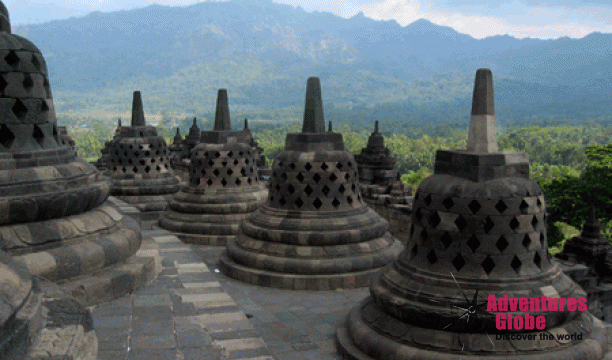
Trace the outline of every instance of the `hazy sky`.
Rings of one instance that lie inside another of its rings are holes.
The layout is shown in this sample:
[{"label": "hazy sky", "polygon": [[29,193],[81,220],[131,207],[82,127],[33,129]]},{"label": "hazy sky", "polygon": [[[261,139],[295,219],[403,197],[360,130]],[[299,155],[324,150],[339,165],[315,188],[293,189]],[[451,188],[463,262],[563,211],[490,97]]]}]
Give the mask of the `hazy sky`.
[{"label": "hazy sky", "polygon": [[[300,6],[307,11],[326,11],[348,18],[363,10],[365,16],[375,19],[396,20],[402,27],[420,18],[428,19],[434,23],[448,26],[477,38],[507,34],[520,38],[528,37],[549,39],[565,36],[580,38],[592,32],[612,33],[612,0],[423,0],[274,0],[274,2]],[[112,11],[142,7],[155,3],[164,5],[185,6],[208,0],[3,0],[9,10],[13,24],[34,23],[85,15],[92,11]]]}]

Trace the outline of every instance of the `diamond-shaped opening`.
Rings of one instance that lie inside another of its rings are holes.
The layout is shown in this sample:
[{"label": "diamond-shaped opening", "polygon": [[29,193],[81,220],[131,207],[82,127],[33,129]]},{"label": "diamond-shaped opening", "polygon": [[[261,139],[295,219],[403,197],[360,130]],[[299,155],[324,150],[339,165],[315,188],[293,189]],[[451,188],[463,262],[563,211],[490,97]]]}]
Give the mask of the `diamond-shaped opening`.
[{"label": "diamond-shaped opening", "polygon": [[495,225],[491,218],[488,215],[483,226],[484,231],[488,234],[494,227]]},{"label": "diamond-shaped opening", "polygon": [[522,245],[528,250],[531,243],[531,239],[528,234],[525,234],[524,238],[522,242]]},{"label": "diamond-shaped opening", "polygon": [[214,165],[214,161],[213,160],[209,160],[208,163],[209,166],[213,166]]},{"label": "diamond-shaped opening", "polygon": [[353,203],[353,198],[352,196],[348,196],[347,199],[347,203],[350,205],[354,204]]},{"label": "diamond-shaped opening", "polygon": [[440,240],[444,247],[444,249],[448,249],[448,248],[452,243],[452,238],[449,234],[448,232],[443,232],[445,233],[441,236]]},{"label": "diamond-shaped opening", "polygon": [[41,69],[41,65],[36,55],[32,53],[31,62],[35,67],[39,72]]},{"label": "diamond-shaped opening", "polygon": [[317,209],[321,209],[320,208],[323,204],[321,200],[317,197],[313,202],[313,206]]},{"label": "diamond-shaped opening", "polygon": [[247,180],[247,183],[250,185],[252,185],[252,181],[253,181],[251,177],[250,176]]},{"label": "diamond-shaped opening", "polygon": [[442,203],[442,205],[448,210],[449,210],[453,207],[454,203],[452,199],[450,197],[446,197]]},{"label": "diamond-shaped opening", "polygon": [[463,268],[466,263],[466,262],[462,256],[461,254],[457,254],[453,260],[452,259],[452,263],[456,270],[459,271]]},{"label": "diamond-shaped opening", "polygon": [[468,224],[466,220],[460,215],[459,215],[457,219],[454,222],[457,227],[459,231],[463,231],[467,226]]},{"label": "diamond-shaped opening", "polygon": [[481,263],[481,265],[483,269],[487,274],[488,275],[491,273],[495,266],[495,264],[493,260],[492,260],[490,256],[486,256],[488,257]]},{"label": "diamond-shaped opening", "polygon": [[432,264],[432,265],[436,263],[438,259],[436,254],[434,250],[431,250],[426,257],[430,264]]},{"label": "diamond-shaped opening", "polygon": [[508,209],[508,207],[503,200],[499,200],[496,204],[495,207],[497,211],[501,214],[502,213],[506,210]]},{"label": "diamond-shaped opening", "polygon": [[287,192],[288,190],[289,194],[293,194],[295,191],[295,189],[293,185],[289,184],[288,188],[287,186]]},{"label": "diamond-shaped opening", "polygon": [[476,235],[472,235],[468,241],[467,242],[468,247],[469,247],[474,253],[479,246],[480,246],[480,242],[477,237]]},{"label": "diamond-shaped opening", "polygon": [[283,206],[286,204],[286,200],[285,198],[281,196],[281,198],[279,200],[280,205]]},{"label": "diamond-shaped opening", "polygon": [[243,156],[243,152],[241,151],[240,150],[238,154],[241,158]]},{"label": "diamond-shaped opening", "polygon": [[37,143],[41,146],[43,146],[44,140],[44,134],[41,129],[38,125],[34,125],[33,130],[33,136]]},{"label": "diamond-shaped opening", "polygon": [[21,119],[27,115],[28,110],[26,106],[18,99],[17,99],[14,105],[11,110],[15,115],[16,116]]},{"label": "diamond-shaped opening", "polygon": [[240,186],[242,182],[238,177],[235,182],[236,185],[239,186]]},{"label": "diamond-shaped opening", "polygon": [[15,138],[15,136],[11,130],[4,124],[0,124],[0,142],[6,149],[10,148]]},{"label": "diamond-shaped opening", "polygon": [[333,202],[332,200],[332,205],[336,208],[338,208],[339,207],[341,203],[340,202],[337,198],[334,198]]},{"label": "diamond-shaped opening", "polygon": [[326,170],[330,167],[324,162],[321,164],[321,169],[325,171]]},{"label": "diamond-shaped opening", "polygon": [[536,215],[533,215],[533,217],[531,223],[534,229],[536,228],[536,227],[539,222]]},{"label": "diamond-shaped opening", "polygon": [[307,171],[310,171],[312,169],[312,165],[308,162],[307,162],[304,167]]},{"label": "diamond-shaped opening", "polygon": [[239,164],[239,161],[236,159],[235,158],[233,163],[235,166]]},{"label": "diamond-shaped opening", "polygon": [[523,212],[528,209],[529,206],[527,202],[523,199],[521,202],[521,203],[519,207],[522,212]]},{"label": "diamond-shaped opening", "polygon": [[418,246],[419,245],[415,244],[411,251],[413,257],[417,255],[418,251]]},{"label": "diamond-shaped opening", "polygon": [[161,167],[158,165],[157,164],[156,169],[157,171],[161,171]]},{"label": "diamond-shaped opening", "polygon": [[332,182],[335,182],[337,180],[337,176],[333,173],[329,176],[329,180]]},{"label": "diamond-shaped opening", "polygon": [[137,166],[134,166],[133,168],[133,172],[136,173],[138,173],[138,169]]},{"label": "diamond-shaped opening", "polygon": [[283,166],[283,162],[281,161],[279,161],[278,164],[279,167],[282,167]]},{"label": "diamond-shaped opening", "polygon": [[342,170],[343,166],[344,167],[342,163],[343,162],[339,162],[336,164],[336,168],[339,170]]},{"label": "diamond-shaped opening", "polygon": [[420,221],[421,220],[422,220],[423,215],[420,207],[415,213],[415,215],[416,219]]},{"label": "diamond-shaped opening", "polygon": [[344,194],[346,190],[345,186],[343,185],[345,184],[341,184],[338,190],[339,190],[340,193]]},{"label": "diamond-shaped opening", "polygon": [[2,75],[1,77],[0,75],[0,92],[4,91],[4,90],[8,84]]},{"label": "diamond-shaped opening", "polygon": [[323,190],[321,190],[324,195],[327,196],[329,194],[330,190],[330,188],[326,185],[321,189]]},{"label": "diamond-shaped opening", "polygon": [[542,203],[539,197],[538,197],[536,201],[537,206],[540,207],[542,206]]},{"label": "diamond-shaped opening", "polygon": [[516,217],[513,217],[509,224],[509,225],[512,230],[516,230],[520,225],[520,223]]},{"label": "diamond-shaped opening", "polygon": [[213,182],[212,179],[209,178],[207,181],[207,185],[210,186],[212,186]]},{"label": "diamond-shaped opening", "polygon": [[296,166],[295,163],[291,162],[289,166],[291,170],[295,170]]},{"label": "diamond-shaped opening", "polygon": [[147,165],[145,168],[145,172],[148,173],[150,172],[151,168],[151,167]]},{"label": "diamond-shaped opening", "polygon": [[18,55],[14,52],[16,51],[11,50],[7,56],[5,56],[4,60],[10,65],[15,67],[16,66],[18,65],[19,61],[20,61]]},{"label": "diamond-shaped opening", "polygon": [[428,206],[431,204],[432,200],[431,196],[429,193],[424,200],[425,205]]},{"label": "diamond-shaped opening", "polygon": [[28,91],[33,87],[34,83],[30,75],[31,74],[26,74],[22,83],[23,87]]},{"label": "diamond-shaped opening", "polygon": [[280,184],[277,183],[275,187],[276,190],[279,191],[280,191],[281,187]]},{"label": "diamond-shaped opening", "polygon": [[469,210],[474,214],[476,214],[481,208],[481,206],[478,201],[474,200],[472,200],[468,205]]},{"label": "diamond-shaped opening", "polygon": [[217,158],[221,157],[220,156],[220,152],[219,151],[215,151],[214,156]]},{"label": "diamond-shaped opening", "polygon": [[356,192],[356,185],[353,183],[351,186],[351,188],[352,192]]},{"label": "diamond-shaped opening", "polygon": [[142,159],[139,160],[140,164],[140,165],[144,166],[146,162],[146,160]]},{"label": "diamond-shaped opening", "polygon": [[298,197],[295,201],[296,202],[294,202],[297,207],[300,208],[302,207],[304,203],[302,199],[300,198],[302,197]]},{"label": "diamond-shaped opening", "polygon": [[128,159],[128,164],[131,164],[129,165],[133,164],[133,159],[131,158]]},{"label": "diamond-shaped opening", "polygon": [[234,172],[231,168],[228,169],[227,168],[227,173],[230,177]]},{"label": "diamond-shaped opening", "polygon": [[297,180],[301,182],[303,182],[305,178],[303,174],[302,173],[298,173],[298,175],[296,177]]},{"label": "diamond-shaped opening", "polygon": [[424,242],[429,239],[429,235],[426,229],[423,229],[421,232],[420,236],[423,241]]},{"label": "diamond-shaped opening", "polygon": [[228,161],[222,161],[222,165],[223,167],[227,167]]},{"label": "diamond-shaped opening", "polygon": [[502,234],[496,242],[496,247],[502,252],[508,247],[509,243],[503,234]]},{"label": "diamond-shaped opening", "polygon": [[433,213],[429,218],[429,222],[432,227],[435,228],[440,224],[441,220],[441,219],[437,212],[433,212]]},{"label": "diamond-shaped opening", "polygon": [[233,155],[234,155],[232,151],[229,151],[227,155],[229,157],[233,157]]},{"label": "diamond-shaped opening", "polygon": [[518,274],[522,265],[522,263],[519,258],[515,255],[513,259],[510,264],[511,266],[515,271]]},{"label": "diamond-shaped opening", "polygon": [[304,191],[308,197],[309,196],[315,191],[311,188],[311,186],[310,185],[307,185],[304,190]]},{"label": "diamond-shaped opening", "polygon": [[537,267],[541,269],[542,261],[541,256],[540,258],[539,252],[536,251],[533,259],[534,263]]},{"label": "diamond-shaped opening", "polygon": [[348,181],[350,180],[350,176],[348,172],[346,173],[345,174],[345,180]]},{"label": "diamond-shaped opening", "polygon": [[284,180],[282,181],[286,181],[288,179],[288,175],[286,173],[282,173],[281,178]]},{"label": "diamond-shaped opening", "polygon": [[123,167],[122,170],[123,173],[126,173],[127,170],[126,167]]},{"label": "diamond-shaped opening", "polygon": [[543,232],[541,232],[540,235],[540,239],[541,247],[544,248],[545,248],[545,244],[546,240]]},{"label": "diamond-shaped opening", "polygon": [[321,176],[317,173],[313,176],[313,181],[314,179],[315,183],[319,183],[320,179],[321,181]]},{"label": "diamond-shaped opening", "polygon": [[215,169],[213,172],[213,173],[215,176],[219,176],[220,172],[219,169]]}]

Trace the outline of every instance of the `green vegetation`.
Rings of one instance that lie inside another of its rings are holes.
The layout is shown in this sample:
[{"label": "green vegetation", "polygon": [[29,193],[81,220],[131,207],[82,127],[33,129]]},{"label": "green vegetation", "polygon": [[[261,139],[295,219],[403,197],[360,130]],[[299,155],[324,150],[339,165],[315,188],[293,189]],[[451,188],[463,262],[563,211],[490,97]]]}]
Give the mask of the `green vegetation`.
[{"label": "green vegetation", "polygon": [[[612,128],[599,125],[587,126],[560,125],[545,127],[510,127],[498,134],[499,150],[525,152],[529,155],[531,177],[539,182],[546,196],[548,215],[548,236],[552,254],[558,251],[565,240],[578,234],[589,213],[590,206],[595,206],[598,218],[602,224],[602,233],[612,239],[612,201],[609,196],[612,192],[612,143]],[[401,180],[416,191],[420,182],[432,173],[436,149],[461,149],[466,147],[467,131],[455,131],[449,124],[429,128],[426,134],[421,127],[421,135],[415,136],[414,130],[383,134],[385,143],[397,160],[396,167],[401,172]],[[264,150],[264,154],[270,163],[283,150],[286,134],[301,131],[301,123],[292,122],[274,127],[266,125],[251,126],[256,140]],[[89,129],[67,129],[75,140],[80,155],[89,160],[98,158],[104,142],[111,138],[115,130],[95,122]],[[334,131],[342,133],[347,150],[356,155],[366,146],[371,130],[363,128],[354,131],[347,125],[334,126]],[[158,132],[170,144],[176,130],[158,127]],[[180,121],[182,127],[186,128],[181,132],[184,136],[192,122],[188,117]],[[385,126],[386,130],[397,128]]]}]

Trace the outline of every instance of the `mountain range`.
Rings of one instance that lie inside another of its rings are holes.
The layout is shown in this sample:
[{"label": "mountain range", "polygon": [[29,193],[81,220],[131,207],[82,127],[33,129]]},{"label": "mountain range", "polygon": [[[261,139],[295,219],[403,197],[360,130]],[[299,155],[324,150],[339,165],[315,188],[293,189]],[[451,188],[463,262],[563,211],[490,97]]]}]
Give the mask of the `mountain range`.
[{"label": "mountain range", "polygon": [[590,102],[599,104],[594,113],[612,114],[602,103],[612,99],[612,34],[593,33],[581,39],[562,38],[553,40],[521,39],[505,36],[478,39],[421,19],[403,27],[394,21],[380,21],[367,18],[361,13],[347,19],[323,12],[307,12],[300,8],[264,0],[232,0],[224,2],[203,2],[187,7],[153,5],[139,9],[106,13],[95,12],[83,17],[15,27],[13,33],[26,37],[39,47],[46,59],[58,111],[86,111],[93,108],[115,111],[129,108],[131,91],[140,89],[149,112],[196,113],[212,111],[217,88],[227,88],[231,104],[243,109],[276,109],[302,106],[306,79],[309,75],[321,77],[324,102],[340,106],[371,106],[389,103],[409,103],[435,110],[439,105],[468,107],[475,70],[483,67],[490,68],[495,76],[496,100],[501,108],[527,110],[535,106],[556,109],[563,103],[564,110]]}]

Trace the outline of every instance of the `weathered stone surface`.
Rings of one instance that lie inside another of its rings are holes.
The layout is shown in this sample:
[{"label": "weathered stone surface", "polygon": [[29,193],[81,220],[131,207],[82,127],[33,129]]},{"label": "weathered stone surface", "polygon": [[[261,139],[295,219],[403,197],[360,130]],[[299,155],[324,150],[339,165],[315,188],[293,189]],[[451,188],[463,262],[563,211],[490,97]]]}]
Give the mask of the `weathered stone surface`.
[{"label": "weathered stone surface", "polygon": [[[541,190],[535,181],[522,176],[498,175],[492,178],[467,179],[450,171],[439,172],[436,167],[434,174],[421,183],[414,199],[410,236],[405,249],[393,263],[385,268],[373,278],[370,290],[371,296],[351,311],[345,326],[338,330],[337,338],[340,353],[351,359],[556,359],[603,359],[605,353],[612,351],[609,340],[612,335],[612,326],[601,322],[586,311],[526,311],[532,316],[544,316],[545,332],[551,334],[582,334],[583,338],[542,341],[537,331],[513,330],[497,330],[495,316],[479,313],[486,306],[489,295],[534,298],[583,298],[587,294],[564,273],[548,252],[544,199]],[[477,75],[474,105],[475,112],[492,113],[492,83],[481,84],[482,79]],[[507,153],[470,154],[470,161],[487,166],[508,160]],[[533,339],[505,340],[495,334],[536,334]],[[455,156],[462,157],[460,152],[447,151],[437,157],[436,162]],[[525,311],[514,311],[513,316],[524,316]],[[490,75],[489,71],[478,71]]]},{"label": "weathered stone surface", "polygon": [[225,245],[228,240],[235,239],[240,232],[240,223],[261,205],[267,197],[267,191],[263,183],[259,179],[255,157],[257,152],[243,131],[232,131],[229,116],[229,108],[226,90],[221,89],[217,101],[217,109],[214,130],[202,132],[202,142],[195,146],[191,153],[188,183],[171,199],[169,207],[160,218],[158,225],[173,232],[184,242],[202,245]]},{"label": "weathered stone surface", "polygon": [[109,175],[113,181],[111,190],[111,194],[119,197],[123,200],[133,205],[142,211],[163,211],[167,206],[167,200],[180,189],[180,179],[175,174],[170,164],[168,149],[164,139],[158,135],[154,127],[146,125],[145,121],[140,92],[134,91],[132,126],[120,127],[118,137],[109,144]]},{"label": "weathered stone surface", "polygon": [[319,79],[311,78],[308,82],[303,133],[287,134],[285,150],[275,159],[268,187],[269,193],[267,203],[241,224],[242,232],[236,240],[229,240],[227,250],[220,258],[220,269],[228,275],[239,280],[263,286],[293,289],[324,290],[367,286],[372,276],[383,266],[393,260],[401,248],[401,244],[388,234],[388,223],[366,205],[360,195],[356,161],[344,148],[341,134],[325,131],[321,104]]}]

